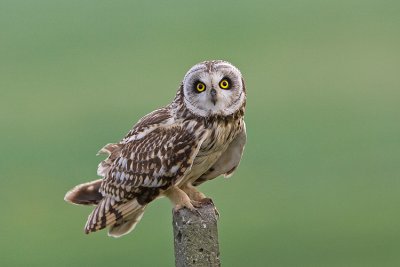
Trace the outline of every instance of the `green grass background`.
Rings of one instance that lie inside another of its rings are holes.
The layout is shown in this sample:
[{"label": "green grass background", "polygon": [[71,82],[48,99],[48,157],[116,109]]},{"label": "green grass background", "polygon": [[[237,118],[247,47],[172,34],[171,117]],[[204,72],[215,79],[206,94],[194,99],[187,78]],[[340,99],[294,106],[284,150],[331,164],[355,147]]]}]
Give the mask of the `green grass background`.
[{"label": "green grass background", "polygon": [[134,233],[120,239],[109,238],[104,231],[87,236],[83,234],[83,226],[91,208],[72,206],[63,201],[64,193],[74,185],[96,178],[97,163],[103,158],[94,156],[104,144],[119,141],[140,117],[171,100],[185,72],[195,63],[208,59],[227,59],[241,69],[247,82],[248,100],[247,112],[248,144],[240,168],[230,180],[219,179],[202,186],[202,190],[213,198],[221,214],[219,225],[222,266],[363,266],[400,266],[400,2],[363,0],[245,1],[175,1],[46,0],[28,1],[0,0],[0,7],[0,210],[0,266],[174,266],[170,202],[164,199],[152,203]]}]

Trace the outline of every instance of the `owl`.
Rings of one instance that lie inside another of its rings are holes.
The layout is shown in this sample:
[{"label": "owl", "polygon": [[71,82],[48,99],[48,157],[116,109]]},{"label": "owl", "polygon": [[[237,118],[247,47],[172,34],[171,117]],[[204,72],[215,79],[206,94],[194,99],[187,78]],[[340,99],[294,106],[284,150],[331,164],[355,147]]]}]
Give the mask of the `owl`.
[{"label": "owl", "polygon": [[95,205],[94,209],[88,217],[84,230],[87,234],[109,227],[109,236],[118,237],[131,232],[142,217],[147,205],[157,198],[166,197],[170,199],[175,209],[187,208],[193,211],[203,203],[211,200],[196,188],[201,184],[222,175],[228,177],[232,175],[240,163],[246,141],[246,129],[244,119],[246,100],[246,93],[244,81],[239,69],[228,62],[220,60],[200,62],[194,66],[186,73],[173,101],[168,105],[152,112],[140,119],[120,142],[107,144],[98,152],[108,157],[99,164],[97,172],[101,179],[78,185],[66,194],[65,200],[74,204]]}]

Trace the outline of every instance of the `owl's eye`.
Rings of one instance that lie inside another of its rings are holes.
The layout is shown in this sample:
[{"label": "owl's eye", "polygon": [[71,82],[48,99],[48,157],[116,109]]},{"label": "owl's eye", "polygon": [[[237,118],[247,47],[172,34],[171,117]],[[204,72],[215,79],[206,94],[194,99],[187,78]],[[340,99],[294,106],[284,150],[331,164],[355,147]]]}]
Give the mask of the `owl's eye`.
[{"label": "owl's eye", "polygon": [[221,89],[230,89],[230,83],[228,79],[224,79],[220,81],[219,85]]},{"label": "owl's eye", "polygon": [[201,82],[197,82],[196,86],[196,90],[199,92],[203,92],[206,88],[205,84]]}]

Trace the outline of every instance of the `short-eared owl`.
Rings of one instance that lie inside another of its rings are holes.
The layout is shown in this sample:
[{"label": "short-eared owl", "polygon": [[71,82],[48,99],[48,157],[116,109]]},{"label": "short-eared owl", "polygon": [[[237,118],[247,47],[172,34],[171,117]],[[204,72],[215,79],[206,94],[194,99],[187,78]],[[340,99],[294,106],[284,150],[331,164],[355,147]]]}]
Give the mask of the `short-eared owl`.
[{"label": "short-eared owl", "polygon": [[109,235],[116,237],[129,233],[141,219],[147,204],[159,197],[165,196],[169,198],[177,209],[184,207],[192,210],[206,199],[205,195],[197,190],[197,186],[220,175],[227,177],[233,174],[241,159],[246,140],[246,132],[244,118],[246,95],[244,81],[240,72],[236,67],[225,61],[217,60],[202,62],[192,67],[186,74],[172,103],[141,118],[120,142],[106,145],[98,152],[109,156],[99,164],[97,173],[102,179],[79,185],[66,194],[65,200],[76,204],[97,205],[89,216],[84,230],[87,234],[109,226]]}]

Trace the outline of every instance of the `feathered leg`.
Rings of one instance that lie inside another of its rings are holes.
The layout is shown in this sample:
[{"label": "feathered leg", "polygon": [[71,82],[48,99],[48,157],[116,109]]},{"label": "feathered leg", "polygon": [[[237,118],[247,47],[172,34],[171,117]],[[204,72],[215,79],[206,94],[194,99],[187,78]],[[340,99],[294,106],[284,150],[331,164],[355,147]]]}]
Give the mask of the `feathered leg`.
[{"label": "feathered leg", "polygon": [[[207,197],[194,186],[190,184],[187,184],[181,187],[181,189],[188,195],[191,200],[191,202],[195,207],[199,207],[203,205],[212,204],[214,205],[212,199]],[[214,208],[216,213],[219,217],[219,213],[215,206]]]},{"label": "feathered leg", "polygon": [[203,193],[196,189],[193,185],[189,184],[185,184],[187,185],[183,185],[181,188],[188,196],[190,199],[195,201],[200,202],[207,197],[203,194]]},{"label": "feathered leg", "polygon": [[186,193],[181,189],[176,186],[172,186],[164,193],[171,201],[171,202],[175,205],[174,210],[178,210],[184,207],[185,207],[192,211],[196,211],[194,204]]}]

